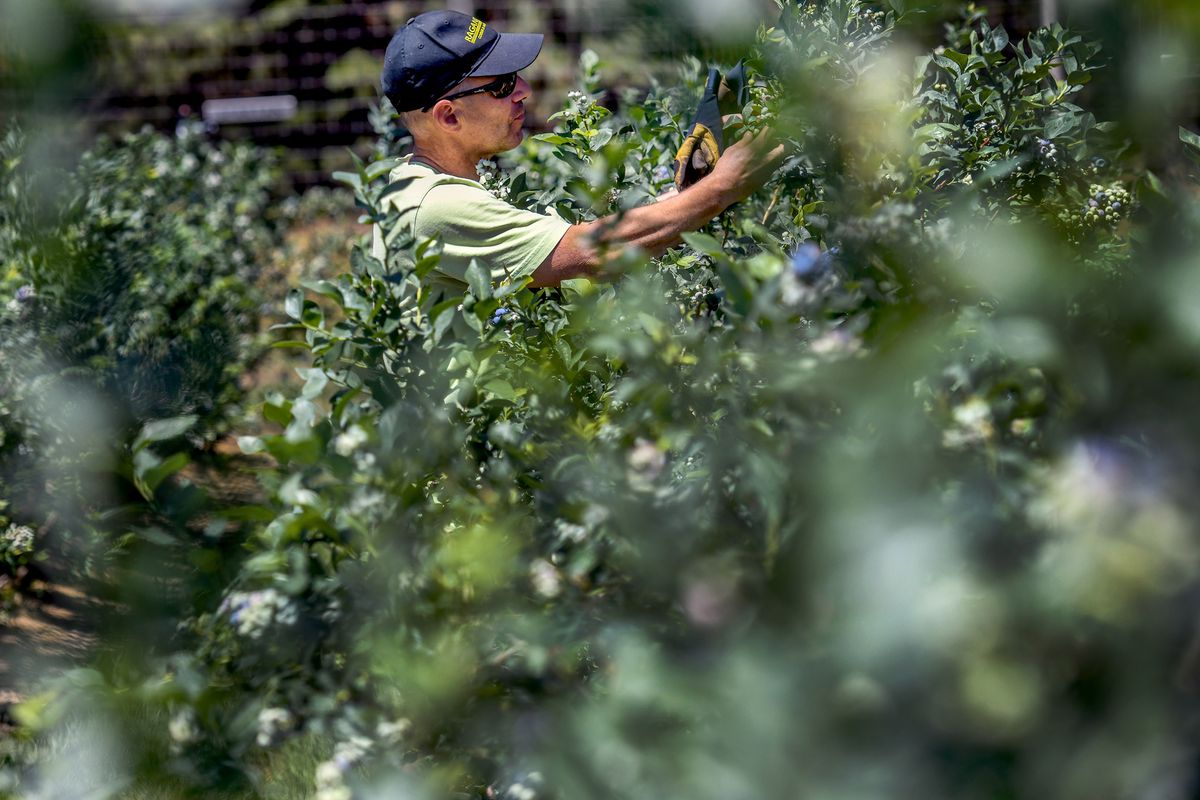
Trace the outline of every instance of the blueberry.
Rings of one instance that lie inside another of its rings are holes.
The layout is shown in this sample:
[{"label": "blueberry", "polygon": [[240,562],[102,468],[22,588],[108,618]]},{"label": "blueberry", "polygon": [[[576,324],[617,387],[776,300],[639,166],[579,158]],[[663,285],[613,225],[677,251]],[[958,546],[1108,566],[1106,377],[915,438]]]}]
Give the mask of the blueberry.
[{"label": "blueberry", "polygon": [[793,252],[791,256],[790,266],[794,274],[799,277],[810,275],[821,267],[821,248],[814,242],[808,241],[799,245]]},{"label": "blueberry", "polygon": [[1118,211],[1122,208],[1122,204],[1118,201],[1112,203],[1111,207],[1113,211]]},{"label": "blueberry", "polygon": [[1098,207],[1099,203],[1096,199],[1089,199],[1088,203],[1089,207],[1094,208]]}]

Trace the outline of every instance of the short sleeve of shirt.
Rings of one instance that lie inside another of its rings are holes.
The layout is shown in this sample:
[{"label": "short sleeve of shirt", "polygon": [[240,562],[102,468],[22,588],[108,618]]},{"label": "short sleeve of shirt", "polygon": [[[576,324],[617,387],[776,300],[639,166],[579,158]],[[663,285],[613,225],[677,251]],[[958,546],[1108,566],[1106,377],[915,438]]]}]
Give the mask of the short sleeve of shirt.
[{"label": "short sleeve of shirt", "polygon": [[425,195],[417,212],[415,223],[418,238],[434,237],[442,242],[443,250],[438,270],[448,278],[465,282],[465,273],[472,259],[477,259],[490,270],[493,282],[521,280],[531,275],[553,250],[570,227],[570,223],[557,216],[539,214],[517,208],[496,197],[481,187],[456,183],[444,183],[433,187]]}]

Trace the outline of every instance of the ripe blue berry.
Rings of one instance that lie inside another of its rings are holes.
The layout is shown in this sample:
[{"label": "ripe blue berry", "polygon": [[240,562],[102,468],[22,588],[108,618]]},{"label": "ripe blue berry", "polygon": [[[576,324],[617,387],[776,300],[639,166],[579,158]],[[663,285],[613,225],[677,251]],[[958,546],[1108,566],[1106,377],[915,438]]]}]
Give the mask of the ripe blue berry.
[{"label": "ripe blue berry", "polygon": [[793,273],[799,277],[807,276],[817,270],[821,259],[821,248],[814,242],[808,241],[799,245],[792,253],[790,264]]}]

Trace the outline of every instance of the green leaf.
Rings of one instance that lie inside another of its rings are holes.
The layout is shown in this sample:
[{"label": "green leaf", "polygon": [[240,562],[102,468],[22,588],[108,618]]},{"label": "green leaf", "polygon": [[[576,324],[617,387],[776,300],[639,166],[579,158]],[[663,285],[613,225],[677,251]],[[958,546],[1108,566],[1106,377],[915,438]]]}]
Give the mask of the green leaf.
[{"label": "green leaf", "polygon": [[332,173],[332,177],[335,181],[346,184],[352,188],[357,190],[362,188],[362,180],[358,174],[344,171],[336,171]]},{"label": "green leaf", "polygon": [[304,301],[301,321],[306,327],[313,328],[318,328],[322,327],[324,320],[324,314],[320,307],[314,301]]},{"label": "green leaf", "polygon": [[585,49],[581,54],[579,60],[580,66],[584,73],[587,74],[595,70],[600,65],[600,59],[597,53],[590,49]]},{"label": "green leaf", "polygon": [[390,158],[381,160],[372,164],[365,169],[365,174],[368,179],[372,181],[388,173],[401,163],[399,158]]},{"label": "green leaf", "polygon": [[340,302],[341,298],[341,291],[337,285],[327,280],[318,280],[314,281],[301,281],[300,285],[304,288],[333,300]]},{"label": "green leaf", "polygon": [[323,443],[316,437],[309,437],[293,442],[288,441],[285,436],[264,437],[263,441],[271,455],[282,464],[293,462],[305,464],[313,464],[319,459],[323,452]]},{"label": "green leaf", "polygon": [[134,459],[134,481],[135,485],[146,500],[153,500],[155,491],[164,479],[174,474],[186,466],[190,460],[187,453],[179,452],[165,459],[160,459],[148,450],[141,450]]},{"label": "green leaf", "polygon": [[286,314],[293,319],[297,320],[301,320],[304,306],[304,294],[302,290],[294,288],[288,291],[285,300],[284,309]]},{"label": "green leaf", "polygon": [[1061,136],[1068,131],[1075,125],[1076,119],[1075,115],[1070,113],[1060,113],[1050,118],[1045,124],[1044,135],[1046,139],[1054,139]]},{"label": "green leaf", "polygon": [[507,381],[500,379],[495,379],[483,385],[482,390],[497,398],[511,402],[516,400],[517,396],[514,387]]},{"label": "green leaf", "polygon": [[249,455],[259,453],[265,451],[265,446],[260,438],[255,436],[238,436],[237,443],[242,452]]},{"label": "green leaf", "polygon": [[[944,55],[934,55],[934,62],[952,76],[957,78],[961,73],[962,67],[956,62],[948,58]],[[964,65],[966,63],[964,58]]]},{"label": "green leaf", "polygon": [[975,184],[980,187],[987,186],[992,184],[1007,177],[1020,167],[1025,160],[1024,157],[1014,157],[997,162],[988,167],[984,172],[975,179]]},{"label": "green leaf", "polygon": [[686,244],[699,252],[713,256],[720,256],[725,254],[720,242],[710,235],[697,232],[683,233],[682,238]]},{"label": "green leaf", "polygon": [[1006,30],[1001,26],[992,30],[991,37],[992,48],[994,52],[1001,52],[1009,43],[1009,36]]},{"label": "green leaf", "polygon": [[479,299],[486,299],[492,296],[491,276],[486,267],[477,259],[472,259],[465,275],[472,294]]},{"label": "green leaf", "polygon": [[970,55],[947,49],[941,55],[950,60],[958,66],[960,70],[966,67],[970,60]]},{"label": "green leaf", "polygon": [[292,419],[290,404],[281,405],[268,402],[263,404],[263,416],[268,420],[277,424],[285,426],[291,423]]},{"label": "green leaf", "polygon": [[343,287],[341,290],[341,303],[344,308],[348,310],[366,312],[370,311],[371,307],[366,297],[357,291],[350,287]]},{"label": "green leaf", "polygon": [[[280,340],[270,344],[269,347],[275,349],[309,349],[309,345],[305,341],[291,340]],[[295,326],[286,326],[290,328]]]},{"label": "green leaf", "polygon": [[228,520],[243,521],[269,522],[277,516],[277,510],[265,506],[255,505],[244,505],[224,508],[219,510],[220,515]]},{"label": "green leaf", "polygon": [[1161,197],[1166,198],[1168,195],[1162,182],[1154,172],[1147,171],[1145,175],[1145,181],[1150,190]]},{"label": "green leaf", "polygon": [[1185,145],[1185,155],[1195,162],[1200,163],[1200,135],[1180,126],[1179,131],[1179,135],[1180,141]]},{"label": "green leaf", "polygon": [[197,415],[184,415],[165,419],[151,421],[144,426],[132,444],[132,450],[136,452],[152,442],[164,441],[178,437],[188,431],[197,422]]},{"label": "green leaf", "polygon": [[937,122],[925,125],[914,131],[913,135],[919,144],[932,140],[939,141],[946,138],[956,130],[955,126],[948,123]]},{"label": "green leaf", "polygon": [[601,128],[596,130],[591,138],[590,145],[590,150],[597,151],[604,147],[612,138],[614,134],[612,128]]},{"label": "green leaf", "polygon": [[301,391],[302,396],[308,399],[315,399],[323,392],[329,381],[328,375],[323,370],[314,368],[307,370],[307,377],[306,382]]},{"label": "green leaf", "polygon": [[433,344],[438,343],[451,325],[457,313],[457,307],[460,302],[460,298],[454,297],[436,304],[430,311],[430,318],[433,322],[431,337]]},{"label": "green leaf", "polygon": [[753,304],[754,293],[751,284],[741,275],[739,270],[733,265],[721,262],[718,266],[718,273],[725,289],[727,297],[733,310],[743,316],[748,314]]},{"label": "green leaf", "polygon": [[527,278],[519,282],[507,280],[501,283],[494,293],[495,298],[504,298],[521,290],[533,279]]}]

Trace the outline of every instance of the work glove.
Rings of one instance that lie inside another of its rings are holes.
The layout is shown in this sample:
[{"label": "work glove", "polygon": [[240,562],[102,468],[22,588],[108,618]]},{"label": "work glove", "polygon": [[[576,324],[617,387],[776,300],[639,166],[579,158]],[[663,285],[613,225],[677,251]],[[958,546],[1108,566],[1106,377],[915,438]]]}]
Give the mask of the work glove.
[{"label": "work glove", "polygon": [[705,88],[688,134],[677,152],[674,164],[675,172],[674,181],[678,189],[682,190],[696,182],[711,172],[724,150],[723,115],[740,113],[748,98],[744,62],[740,61],[731,71],[723,77],[717,68],[710,68]]}]

